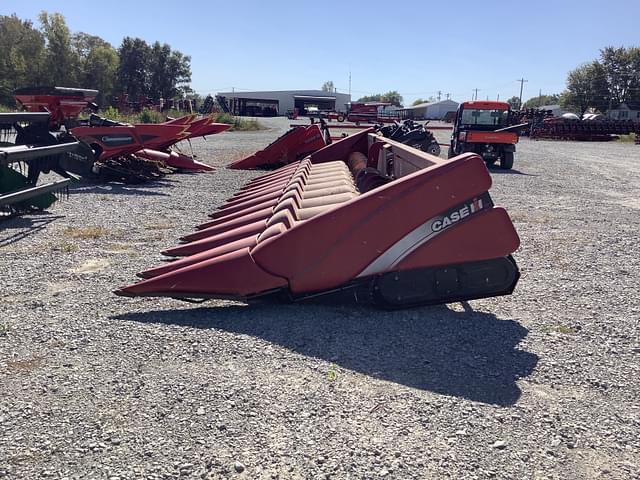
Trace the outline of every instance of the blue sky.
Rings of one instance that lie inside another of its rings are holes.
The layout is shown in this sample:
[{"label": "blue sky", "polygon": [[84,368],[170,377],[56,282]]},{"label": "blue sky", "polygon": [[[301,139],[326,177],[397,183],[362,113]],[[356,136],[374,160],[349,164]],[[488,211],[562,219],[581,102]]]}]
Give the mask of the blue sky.
[{"label": "blue sky", "polygon": [[124,36],[138,36],[149,42],[160,40],[192,57],[192,87],[201,94],[227,90],[275,90],[319,88],[327,80],[333,80],[339,91],[348,91],[351,70],[353,98],[397,89],[408,103],[419,97],[436,96],[438,90],[459,101],[471,98],[473,88],[479,88],[478,98],[507,98],[520,93],[518,78],[525,77],[524,99],[543,93],[558,93],[564,88],[567,71],[595,58],[603,46],[639,46],[640,0],[540,0],[533,2],[490,0],[430,1],[265,0],[209,1],[119,0],[105,1],[71,0],[29,1],[1,0],[0,14],[16,13],[20,17],[36,20],[38,11],[61,12],[72,31],[83,31],[100,36],[117,47]]}]

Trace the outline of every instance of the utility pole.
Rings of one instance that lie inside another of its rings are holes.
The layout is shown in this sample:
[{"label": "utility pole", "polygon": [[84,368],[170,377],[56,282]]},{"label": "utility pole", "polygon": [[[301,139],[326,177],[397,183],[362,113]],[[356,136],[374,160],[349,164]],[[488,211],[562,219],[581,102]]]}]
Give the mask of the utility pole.
[{"label": "utility pole", "polygon": [[351,70],[349,70],[349,97],[351,97]]},{"label": "utility pole", "polygon": [[438,94],[437,100],[440,101],[441,99],[441,95],[442,93],[439,89]]},{"label": "utility pole", "polygon": [[497,100],[495,101],[499,101],[500,99],[500,95],[498,92],[497,96]]},{"label": "utility pole", "polygon": [[474,95],[472,96],[472,100],[477,100],[478,88],[476,88],[472,91],[474,91]]},{"label": "utility pole", "polygon": [[446,95],[446,99],[449,100],[450,99],[450,95],[452,94],[448,93]]},{"label": "utility pole", "polygon": [[523,85],[526,81],[527,82],[529,81],[523,78],[522,78],[517,80],[518,81],[521,83],[519,99],[519,103],[518,108],[520,109],[522,106],[522,101]]}]

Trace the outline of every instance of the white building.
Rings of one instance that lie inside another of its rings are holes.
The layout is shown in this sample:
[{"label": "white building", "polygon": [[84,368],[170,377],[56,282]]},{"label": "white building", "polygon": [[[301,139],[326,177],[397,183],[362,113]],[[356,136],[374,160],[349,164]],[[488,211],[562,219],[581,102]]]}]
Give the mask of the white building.
[{"label": "white building", "polygon": [[451,111],[455,112],[460,104],[452,100],[447,100],[422,103],[414,106],[404,108],[401,111],[402,118],[407,118],[420,120],[425,119],[435,119],[439,120],[443,119],[447,113]]},{"label": "white building", "polygon": [[636,105],[635,104],[621,103],[617,108],[609,110],[607,113],[608,117],[615,120],[627,120],[640,121],[640,104]]},{"label": "white building", "polygon": [[297,90],[291,91],[218,92],[217,98],[226,102],[230,112],[237,115],[254,116],[268,116],[283,115],[297,107],[300,115],[304,115],[308,109],[315,111],[337,111],[346,112],[346,104],[351,101],[350,95],[336,92],[328,92],[320,90]]}]

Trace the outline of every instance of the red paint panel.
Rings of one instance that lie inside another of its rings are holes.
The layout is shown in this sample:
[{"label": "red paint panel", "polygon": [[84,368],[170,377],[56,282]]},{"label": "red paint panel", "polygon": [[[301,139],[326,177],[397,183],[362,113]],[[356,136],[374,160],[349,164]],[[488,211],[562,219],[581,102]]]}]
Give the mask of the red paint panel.
[{"label": "red paint panel", "polygon": [[249,156],[228,165],[228,168],[235,169],[253,169],[270,165],[276,165],[280,163],[287,164],[293,162],[306,155],[316,151],[326,145],[322,132],[319,125],[311,125],[304,127],[297,127],[290,130],[275,141],[263,149]]},{"label": "red paint panel", "polygon": [[[133,153],[143,148],[143,145],[138,136],[133,126],[112,126],[110,127],[76,127],[70,130],[72,135],[90,145],[98,144],[102,151],[99,157],[99,161],[114,157]],[[114,136],[131,137],[132,141],[124,145],[117,145],[105,143],[104,138],[113,138]]]},{"label": "red paint panel", "polygon": [[517,144],[519,138],[517,134],[512,132],[503,132],[467,131],[465,141],[472,143],[482,143],[505,144]]},{"label": "red paint panel", "polygon": [[482,159],[476,154],[465,154],[406,176],[391,183],[360,196],[338,207],[295,226],[280,236],[259,243],[252,251],[255,261],[269,272],[289,279],[291,290],[296,293],[317,291],[335,287],[353,278],[382,253],[408,233],[426,221],[463,202],[487,191],[491,184],[491,178]]},{"label": "red paint panel", "polygon": [[222,222],[216,225],[213,225],[207,228],[201,229],[191,234],[186,235],[180,238],[181,241],[189,242],[198,240],[220,234],[244,226],[260,221],[266,221],[272,215],[270,210],[268,214],[240,216],[226,222]]},{"label": "red paint panel", "polygon": [[256,265],[249,254],[249,249],[246,248],[188,266],[118,290],[114,293],[124,296],[153,296],[194,297],[210,296],[217,298],[241,298],[249,295],[285,287],[287,283],[285,279],[271,275]]},{"label": "red paint panel", "polygon": [[438,266],[490,259],[506,256],[516,251],[520,243],[517,233],[506,211],[502,208],[496,207],[480,213],[438,235],[417,249],[400,263],[394,270],[404,270],[428,266]]},{"label": "red paint panel", "polygon": [[315,164],[339,160],[347,161],[346,160],[351,152],[358,151],[366,155],[368,148],[367,134],[374,131],[370,128],[356,133],[323,148],[310,155],[311,162]]},{"label": "red paint panel", "polygon": [[511,107],[507,102],[491,101],[468,101],[463,103],[463,108],[466,109],[494,110],[507,110]]},{"label": "red paint panel", "polygon": [[265,230],[266,226],[266,221],[259,221],[236,228],[217,235],[213,235],[209,237],[172,248],[163,251],[162,254],[169,256],[187,256],[202,252],[240,239],[258,234]]},{"label": "red paint panel", "polygon": [[278,198],[270,198],[262,201],[258,199],[254,199],[239,203],[228,206],[224,206],[220,208],[215,212],[211,216],[215,218],[226,215],[235,213],[240,211],[244,211],[247,213],[251,213],[255,209],[260,209],[265,208],[270,206],[274,206],[277,204]]},{"label": "red paint panel", "polygon": [[267,193],[260,192],[238,198],[233,198],[228,201],[223,205],[219,208],[222,210],[235,207],[244,205],[247,206],[279,198],[282,194],[282,189],[278,188]]},{"label": "red paint panel", "polygon": [[137,275],[143,278],[152,278],[178,269],[232,252],[246,248],[251,248],[257,244],[257,235],[253,235],[221,246],[216,248],[204,251],[200,253],[185,257],[145,271]]},{"label": "red paint panel", "polygon": [[253,189],[241,191],[233,195],[228,201],[228,202],[245,198],[249,198],[257,194],[266,194],[271,193],[278,190],[282,191],[288,184],[290,180],[285,180],[272,185],[259,187]]},{"label": "red paint panel", "polygon": [[196,226],[196,229],[204,229],[230,221],[234,219],[245,219],[251,221],[247,223],[249,223],[270,217],[273,212],[273,207],[266,208],[260,209],[251,212],[251,213],[240,212],[226,216],[217,218],[203,223]]}]

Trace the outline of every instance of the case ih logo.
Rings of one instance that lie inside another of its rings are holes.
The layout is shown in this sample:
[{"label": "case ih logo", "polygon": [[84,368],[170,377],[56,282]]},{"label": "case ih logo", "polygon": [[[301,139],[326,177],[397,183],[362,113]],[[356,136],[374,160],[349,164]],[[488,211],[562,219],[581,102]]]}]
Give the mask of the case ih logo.
[{"label": "case ih logo", "polygon": [[440,218],[433,221],[431,228],[433,232],[438,232],[485,208],[491,208],[492,203],[487,193],[479,198],[475,198],[471,202],[463,204],[463,205],[449,212]]}]

